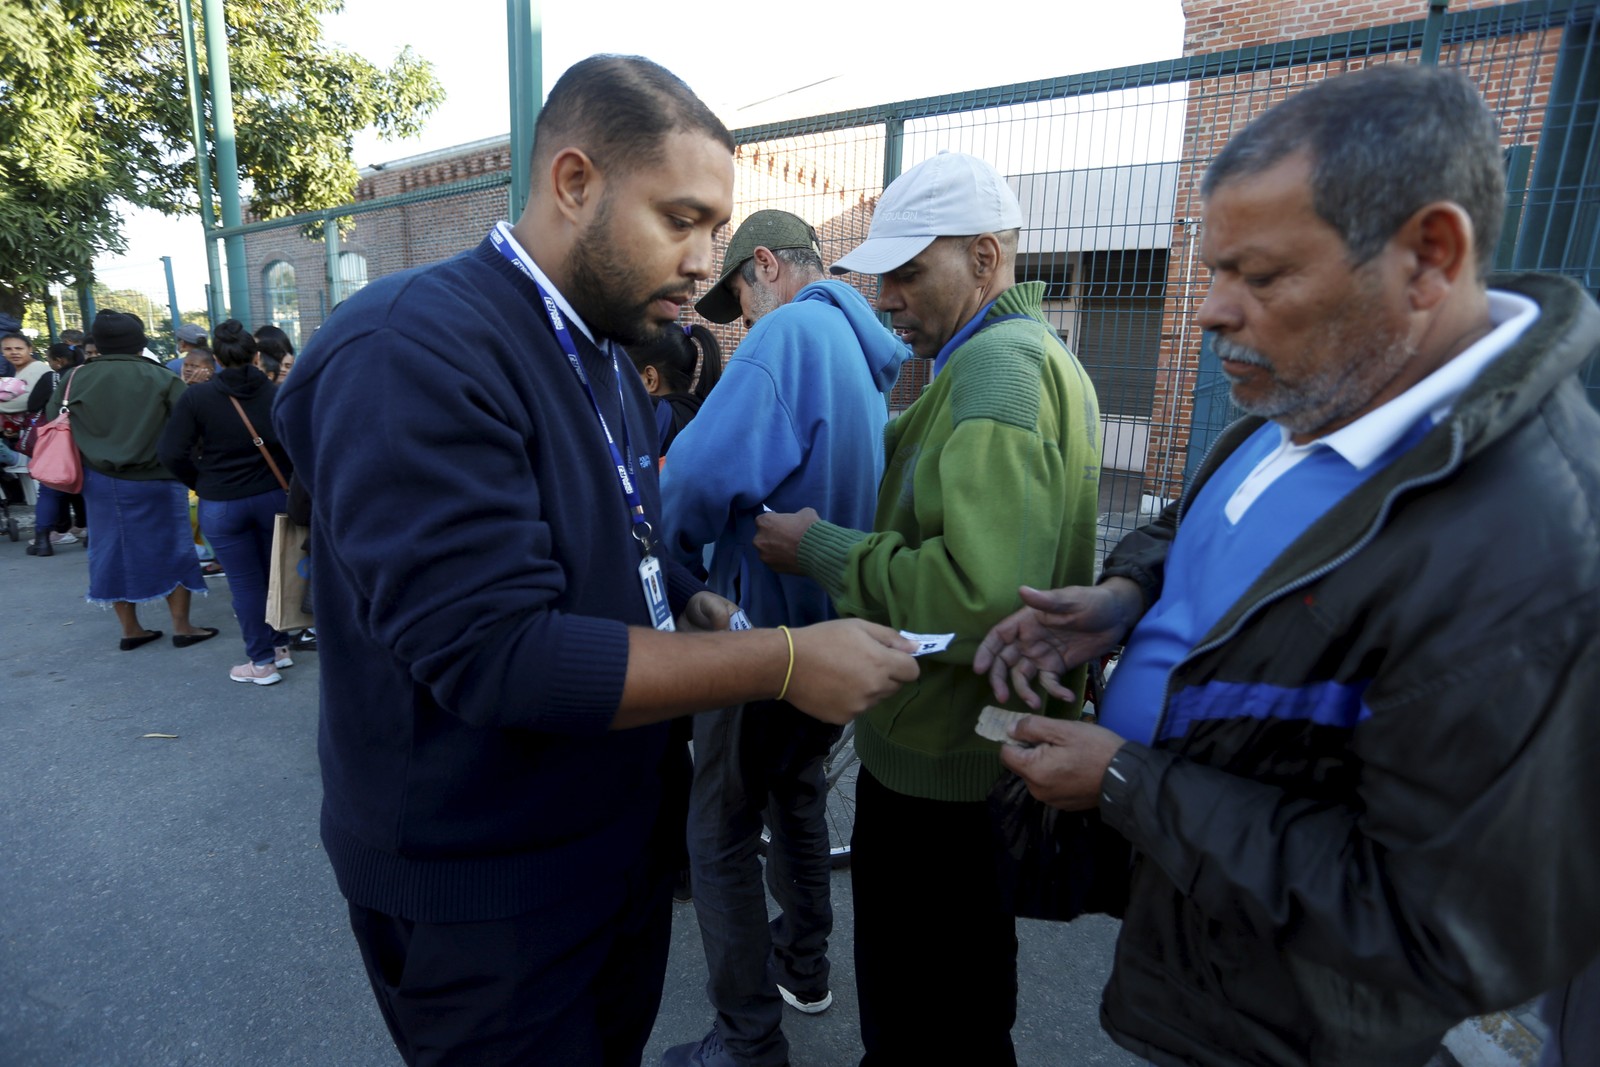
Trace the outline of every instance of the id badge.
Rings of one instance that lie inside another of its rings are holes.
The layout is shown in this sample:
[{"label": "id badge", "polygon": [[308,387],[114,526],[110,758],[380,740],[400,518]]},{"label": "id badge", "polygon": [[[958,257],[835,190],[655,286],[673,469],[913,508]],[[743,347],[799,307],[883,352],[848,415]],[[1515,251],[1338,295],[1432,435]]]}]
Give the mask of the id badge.
[{"label": "id badge", "polygon": [[675,626],[668,602],[659,561],[652,555],[646,554],[639,566],[639,576],[654,627],[658,630],[670,632],[675,631]]}]

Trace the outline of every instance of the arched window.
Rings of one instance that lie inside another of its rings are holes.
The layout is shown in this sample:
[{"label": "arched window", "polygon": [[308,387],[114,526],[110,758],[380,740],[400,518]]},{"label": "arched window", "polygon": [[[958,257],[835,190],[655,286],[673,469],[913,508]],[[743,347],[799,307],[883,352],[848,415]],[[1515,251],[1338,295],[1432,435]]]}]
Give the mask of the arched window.
[{"label": "arched window", "polygon": [[341,251],[338,255],[338,270],[339,274],[337,290],[340,300],[346,299],[366,285],[368,281],[368,266],[366,258],[363,254],[351,251]]},{"label": "arched window", "polygon": [[280,260],[267,265],[264,272],[264,286],[266,294],[266,320],[284,330],[297,347],[300,343],[299,325],[300,321],[295,271],[293,264]]}]

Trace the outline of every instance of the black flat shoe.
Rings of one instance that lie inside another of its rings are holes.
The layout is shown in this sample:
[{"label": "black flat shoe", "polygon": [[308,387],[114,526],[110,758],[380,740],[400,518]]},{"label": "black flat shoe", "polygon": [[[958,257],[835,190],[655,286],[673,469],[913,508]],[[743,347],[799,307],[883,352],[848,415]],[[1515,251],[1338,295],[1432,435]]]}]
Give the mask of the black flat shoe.
[{"label": "black flat shoe", "polygon": [[220,631],[216,628],[204,627],[202,633],[192,634],[174,634],[171,641],[175,647],[182,648],[189,647],[207,640],[217,635]]},{"label": "black flat shoe", "polygon": [[120,649],[124,651],[132,650],[159,639],[164,635],[162,631],[153,631],[143,636],[121,638]]}]

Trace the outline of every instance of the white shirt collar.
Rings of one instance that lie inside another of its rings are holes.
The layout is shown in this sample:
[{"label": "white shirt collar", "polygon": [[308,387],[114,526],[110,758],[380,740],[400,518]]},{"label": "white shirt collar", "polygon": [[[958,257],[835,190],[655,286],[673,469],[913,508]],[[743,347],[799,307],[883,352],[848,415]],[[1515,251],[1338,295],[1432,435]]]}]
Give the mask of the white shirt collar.
[{"label": "white shirt collar", "polygon": [[517,241],[508,223],[502,220],[496,223],[508,246],[533,275],[537,282],[550,296],[569,323],[575,327],[594,345],[604,351],[608,348],[597,341],[591,330],[532,257]]},{"label": "white shirt collar", "polygon": [[[1488,291],[1489,317],[1496,328],[1399,396],[1336,431],[1309,444],[1330,447],[1357,469],[1364,469],[1390,449],[1425,414],[1437,422],[1447,415],[1460,394],[1499,356],[1512,346],[1540,315],[1539,306],[1529,298],[1506,291]],[[1280,427],[1286,442],[1290,431]]]}]

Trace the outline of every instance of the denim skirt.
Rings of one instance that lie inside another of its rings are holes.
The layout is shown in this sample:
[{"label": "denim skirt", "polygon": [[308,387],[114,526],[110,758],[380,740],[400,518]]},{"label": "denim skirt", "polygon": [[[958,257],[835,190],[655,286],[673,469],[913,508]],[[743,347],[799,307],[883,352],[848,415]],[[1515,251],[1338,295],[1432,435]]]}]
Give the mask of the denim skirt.
[{"label": "denim skirt", "polygon": [[83,491],[89,512],[95,517],[89,549],[89,602],[103,604],[126,602],[137,604],[164,598],[180,586],[202,594],[207,590],[195,550],[188,514],[187,490],[176,480],[132,480],[116,478],[84,465]]}]

